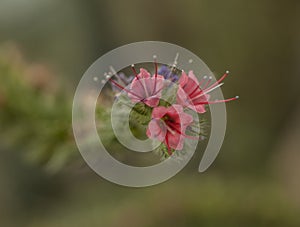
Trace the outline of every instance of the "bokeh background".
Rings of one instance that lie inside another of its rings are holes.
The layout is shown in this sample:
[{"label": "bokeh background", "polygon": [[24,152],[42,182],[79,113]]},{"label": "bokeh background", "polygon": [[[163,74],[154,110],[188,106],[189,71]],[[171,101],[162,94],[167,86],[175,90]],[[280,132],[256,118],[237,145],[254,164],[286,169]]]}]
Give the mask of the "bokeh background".
[{"label": "bokeh background", "polygon": [[[125,1],[119,0],[107,1],[9,0],[0,0],[0,226],[123,226],[300,226],[300,88],[300,2],[296,0],[211,1],[207,0],[191,1]],[[229,68],[231,74],[222,90],[226,97],[241,96],[240,101],[227,104],[228,122],[226,138],[218,158],[206,173],[197,173],[197,167],[202,154],[202,148],[182,172],[167,182],[148,188],[137,189],[118,186],[99,178],[83,161],[73,139],[71,124],[71,113],[72,97],[82,75],[92,62],[108,51],[124,44],[146,40],[156,40],[174,43],[190,50],[202,58],[217,76]]]}]

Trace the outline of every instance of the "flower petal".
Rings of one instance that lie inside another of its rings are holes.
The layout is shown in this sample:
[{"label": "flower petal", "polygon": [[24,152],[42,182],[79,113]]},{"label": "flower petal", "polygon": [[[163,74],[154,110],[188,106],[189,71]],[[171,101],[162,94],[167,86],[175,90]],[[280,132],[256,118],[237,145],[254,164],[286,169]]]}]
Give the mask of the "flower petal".
[{"label": "flower petal", "polygon": [[140,68],[140,73],[136,76],[140,79],[146,79],[151,77],[151,75],[146,69],[142,68]]},{"label": "flower petal", "polygon": [[157,97],[153,96],[154,97],[150,97],[144,100],[144,103],[149,106],[151,107],[155,107],[159,104],[159,100],[161,100]]},{"label": "flower petal", "polygon": [[154,119],[153,119],[149,122],[148,127],[146,133],[148,137],[153,139],[157,139],[162,142],[166,139],[165,138],[167,132],[166,128],[164,124],[158,120]]},{"label": "flower petal", "polygon": [[152,112],[152,118],[156,119],[160,119],[167,113],[168,109],[166,107],[162,106],[157,106],[159,107],[154,108]]},{"label": "flower petal", "polygon": [[176,150],[182,150],[183,148],[184,141],[184,137],[182,136],[177,133],[175,134],[173,134],[169,132],[167,134],[168,138],[168,142],[170,147]]}]

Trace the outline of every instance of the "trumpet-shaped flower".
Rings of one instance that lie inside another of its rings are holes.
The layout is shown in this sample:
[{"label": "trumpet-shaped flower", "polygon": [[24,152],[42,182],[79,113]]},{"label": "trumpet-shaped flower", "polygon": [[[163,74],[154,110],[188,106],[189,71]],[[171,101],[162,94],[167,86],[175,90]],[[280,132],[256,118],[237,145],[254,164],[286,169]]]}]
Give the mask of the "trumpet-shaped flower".
[{"label": "trumpet-shaped flower", "polygon": [[193,71],[189,71],[188,75],[182,70],[182,74],[179,80],[179,88],[177,92],[177,103],[184,106],[189,108],[199,113],[203,113],[206,112],[205,105],[231,101],[237,99],[238,96],[231,98],[223,100],[209,101],[210,96],[208,93],[223,85],[222,81],[227,77],[229,72],[227,71],[219,80],[214,83],[210,85],[212,78],[203,77],[203,79],[199,82],[195,75],[194,75]]},{"label": "trumpet-shaped flower", "polygon": [[128,94],[129,98],[130,96],[131,101],[135,103],[142,102],[151,107],[154,107],[158,105],[161,95],[162,90],[164,85],[164,77],[156,74],[152,76],[150,74],[147,70],[141,68],[140,71],[133,80],[130,86],[131,93]]},{"label": "trumpet-shaped flower", "polygon": [[153,139],[157,139],[162,142],[167,146],[169,155],[172,155],[171,149],[180,150],[183,148],[184,138],[191,137],[185,134],[186,129],[193,121],[193,117],[183,111],[183,106],[175,104],[169,107],[160,106],[153,109],[152,115],[152,119],[149,124],[146,132],[148,137]]}]

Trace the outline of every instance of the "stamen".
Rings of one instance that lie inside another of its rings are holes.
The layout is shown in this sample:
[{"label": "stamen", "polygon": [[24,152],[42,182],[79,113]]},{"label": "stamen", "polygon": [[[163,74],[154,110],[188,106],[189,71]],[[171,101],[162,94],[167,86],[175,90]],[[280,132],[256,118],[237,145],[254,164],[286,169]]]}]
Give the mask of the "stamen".
[{"label": "stamen", "polygon": [[106,79],[110,79],[112,77],[106,73],[104,73],[104,75]]},{"label": "stamen", "polygon": [[[199,83],[195,88],[189,95],[190,96],[192,96],[199,88],[201,94],[202,92],[202,90],[200,86],[202,84]],[[204,80],[202,78],[202,80],[200,82]],[[196,82],[195,81],[195,83],[196,83]]]},{"label": "stamen", "polygon": [[176,130],[174,131],[171,126],[170,128],[167,123],[166,126],[166,127],[168,131],[171,131],[169,132],[173,135],[175,135],[175,132],[176,131],[179,132],[175,129]]},{"label": "stamen", "polygon": [[155,77],[154,88],[152,94],[156,91],[157,78],[158,72],[158,64],[157,66],[156,56],[152,56],[155,57],[154,59],[155,71]]},{"label": "stamen", "polygon": [[133,65],[132,63],[131,68],[136,78],[137,76],[138,78],[138,75],[134,66],[134,63]]},{"label": "stamen", "polygon": [[205,90],[205,92],[203,93],[207,94],[220,87],[225,83],[221,83],[217,85],[218,86],[213,87],[210,89]]},{"label": "stamen", "polygon": [[126,91],[126,92],[135,96],[139,98],[139,99],[143,98],[138,95],[134,93],[122,86],[116,82],[109,76],[106,76],[109,78],[106,78],[116,86],[122,90]]},{"label": "stamen", "polygon": [[171,75],[174,70],[177,66],[178,63],[179,53],[176,53],[176,55],[174,59],[174,61],[169,72],[167,76],[167,78],[170,78]]},{"label": "stamen", "polygon": [[[147,87],[145,79],[143,79],[142,82],[143,89],[145,92],[146,98],[149,97],[150,97],[148,91],[148,87]],[[139,81],[141,82],[140,79]]]},{"label": "stamen", "polygon": [[203,87],[203,90],[205,90],[209,85],[212,79],[212,76],[210,76],[206,83]]},{"label": "stamen", "polygon": [[117,73],[113,66],[111,66],[109,67],[111,72],[109,72],[110,76],[112,74],[116,77],[118,82],[120,83],[121,82],[125,85],[126,85],[126,81],[122,78]]},{"label": "stamen", "polygon": [[218,86],[212,87],[212,88],[208,90],[203,90],[205,91],[196,96],[191,99],[191,101],[192,101],[203,96],[203,95],[207,94],[212,91],[223,85],[225,83],[221,83],[221,84],[216,85]]},{"label": "stamen", "polygon": [[231,101],[236,100],[240,97],[238,96],[235,97],[223,100],[219,100],[211,101],[203,102],[195,103],[194,105],[206,104],[210,104],[223,103]]},{"label": "stamen", "polygon": [[199,83],[199,87],[202,85],[207,78],[206,74],[201,80]]},{"label": "stamen", "polygon": [[229,71],[227,70],[223,76],[217,81],[209,87],[206,89],[208,90],[212,88],[221,82],[229,75]]}]

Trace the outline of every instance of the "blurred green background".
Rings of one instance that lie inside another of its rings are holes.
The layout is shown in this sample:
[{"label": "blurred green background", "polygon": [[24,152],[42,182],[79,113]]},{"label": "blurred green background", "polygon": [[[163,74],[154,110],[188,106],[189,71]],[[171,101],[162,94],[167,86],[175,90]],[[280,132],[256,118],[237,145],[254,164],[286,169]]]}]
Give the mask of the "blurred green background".
[{"label": "blurred green background", "polygon": [[[300,2],[296,0],[277,1],[265,0],[241,1],[237,0],[219,1],[200,0],[196,1],[124,1],[120,0],[106,1],[92,0],[88,1],[28,0],[0,0],[0,204],[0,226],[132,226],[300,226],[300,89]],[[216,161],[205,173],[198,173],[197,169],[202,153],[200,148],[194,158],[182,172],[167,182],[148,188],[137,189],[118,186],[108,182],[99,177],[84,163],[74,142],[71,124],[71,113],[72,97],[82,75],[92,62],[108,51],[124,44],[145,40],[156,40],[174,43],[190,50],[202,58],[217,76],[229,68],[231,74],[222,90],[226,97],[239,96],[241,100],[227,104],[228,120],[227,134],[221,151]]]}]

